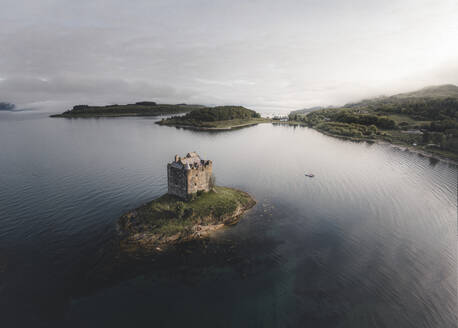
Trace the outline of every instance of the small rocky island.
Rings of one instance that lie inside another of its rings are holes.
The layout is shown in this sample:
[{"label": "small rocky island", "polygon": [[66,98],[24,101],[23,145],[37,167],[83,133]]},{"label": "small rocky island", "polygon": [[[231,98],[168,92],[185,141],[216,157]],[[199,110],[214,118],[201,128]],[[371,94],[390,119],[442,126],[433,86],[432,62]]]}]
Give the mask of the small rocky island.
[{"label": "small rocky island", "polygon": [[13,111],[15,109],[15,105],[10,103],[4,102],[0,102],[0,112],[1,110],[6,111]]},{"label": "small rocky island", "polygon": [[212,160],[203,160],[193,151],[184,157],[176,155],[173,161],[167,165],[168,181],[168,193],[123,215],[118,221],[117,226],[120,238],[121,249],[128,251],[134,251],[140,248],[150,250],[161,251],[172,245],[206,237],[212,231],[238,222],[244,212],[256,204],[255,200],[245,192],[230,188],[215,186],[215,181],[212,171]]}]

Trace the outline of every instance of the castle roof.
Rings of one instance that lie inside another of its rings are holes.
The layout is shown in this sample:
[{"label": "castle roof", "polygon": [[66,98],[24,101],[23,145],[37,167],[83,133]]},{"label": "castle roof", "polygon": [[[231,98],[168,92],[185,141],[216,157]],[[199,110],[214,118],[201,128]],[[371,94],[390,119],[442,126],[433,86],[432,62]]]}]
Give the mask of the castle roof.
[{"label": "castle roof", "polygon": [[186,157],[182,158],[180,158],[181,163],[184,165],[188,164],[191,165],[200,164],[201,160],[198,154],[194,152],[193,152],[186,154]]},{"label": "castle roof", "polygon": [[199,155],[195,152],[190,152],[184,157],[180,157],[177,155],[175,156],[175,160],[176,161],[172,162],[172,166],[182,169],[183,168],[187,170],[189,170],[194,167],[199,167],[205,164],[207,161],[202,160]]}]

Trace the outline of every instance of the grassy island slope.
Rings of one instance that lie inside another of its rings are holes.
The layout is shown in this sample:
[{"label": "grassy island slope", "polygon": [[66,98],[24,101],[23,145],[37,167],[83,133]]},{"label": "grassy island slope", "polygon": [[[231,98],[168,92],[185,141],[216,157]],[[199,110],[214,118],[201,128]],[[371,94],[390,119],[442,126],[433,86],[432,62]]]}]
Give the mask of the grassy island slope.
[{"label": "grassy island slope", "polygon": [[429,87],[413,92],[387,97],[382,97],[349,104],[339,108],[326,108],[307,113],[292,112],[289,117],[290,123],[295,123],[307,125],[329,135],[359,140],[380,140],[409,147],[419,151],[458,161],[458,87],[453,85],[445,85],[443,86]]},{"label": "grassy island slope", "polygon": [[225,130],[247,126],[254,125],[261,123],[271,122],[271,120],[266,118],[262,118],[259,113],[241,106],[216,106],[218,107],[204,108],[194,110],[183,116],[170,118],[161,120],[156,124],[207,130]]},{"label": "grassy island slope", "polygon": [[163,248],[175,244],[203,237],[207,235],[210,231],[218,229],[224,226],[237,223],[244,212],[255,205],[255,200],[248,194],[242,191],[224,187],[215,187],[213,191],[200,194],[190,201],[184,202],[178,198],[167,194],[123,215],[118,221],[118,229],[121,239],[121,244],[124,249],[130,249],[145,248],[150,249]]},{"label": "grassy island slope", "polygon": [[148,116],[171,115],[185,113],[205,107],[201,105],[174,104],[157,104],[154,102],[144,101],[142,102],[138,102],[134,104],[98,106],[78,105],[74,106],[71,110],[66,111],[61,114],[51,115],[51,117],[78,118],[103,117],[143,116]]}]

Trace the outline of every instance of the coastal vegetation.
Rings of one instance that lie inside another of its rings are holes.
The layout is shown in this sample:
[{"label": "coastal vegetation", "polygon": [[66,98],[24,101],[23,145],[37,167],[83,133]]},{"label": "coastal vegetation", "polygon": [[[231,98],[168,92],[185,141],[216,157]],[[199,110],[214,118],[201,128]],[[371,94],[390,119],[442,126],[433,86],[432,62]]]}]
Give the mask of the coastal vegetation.
[{"label": "coastal vegetation", "polygon": [[301,123],[330,135],[361,139],[385,140],[392,143],[410,146],[456,160],[458,159],[458,87],[447,85],[440,87],[426,88],[415,92],[366,100],[356,103],[351,103],[339,108],[330,107],[307,113],[292,112],[289,116],[290,122]]},{"label": "coastal vegetation", "polygon": [[118,105],[117,104],[104,106],[77,105],[61,114],[51,115],[51,117],[65,117],[69,118],[86,117],[108,117],[131,116],[149,116],[172,115],[184,113],[197,109],[204,108],[204,106],[200,105],[176,104],[160,104],[150,101],[141,101],[134,104]]},{"label": "coastal vegetation", "polygon": [[167,194],[123,215],[118,222],[118,229],[121,239],[121,245],[126,249],[137,249],[138,247],[152,249],[162,249],[167,246],[205,237],[211,231],[221,228],[226,225],[231,225],[237,223],[244,212],[255,205],[255,200],[248,194],[242,191],[218,186],[207,192],[199,192],[193,195],[190,200],[184,201],[175,196]]},{"label": "coastal vegetation", "polygon": [[270,119],[262,118],[259,113],[241,106],[218,106],[216,107],[208,107],[194,110],[183,116],[177,116],[161,120],[156,124],[196,128],[200,129],[228,129],[245,126],[258,124],[259,123],[270,122]]}]

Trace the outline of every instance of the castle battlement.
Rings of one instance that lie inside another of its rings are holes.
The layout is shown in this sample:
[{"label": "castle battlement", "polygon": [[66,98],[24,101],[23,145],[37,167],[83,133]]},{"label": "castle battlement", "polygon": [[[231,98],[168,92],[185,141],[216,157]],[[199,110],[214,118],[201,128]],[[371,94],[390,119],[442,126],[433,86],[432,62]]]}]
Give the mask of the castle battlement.
[{"label": "castle battlement", "polygon": [[173,162],[167,164],[168,182],[168,193],[179,197],[183,199],[188,199],[190,195],[199,191],[208,191],[211,189],[212,169],[212,160],[202,160],[198,154],[194,152],[190,152],[184,157],[177,156],[176,154]]}]

